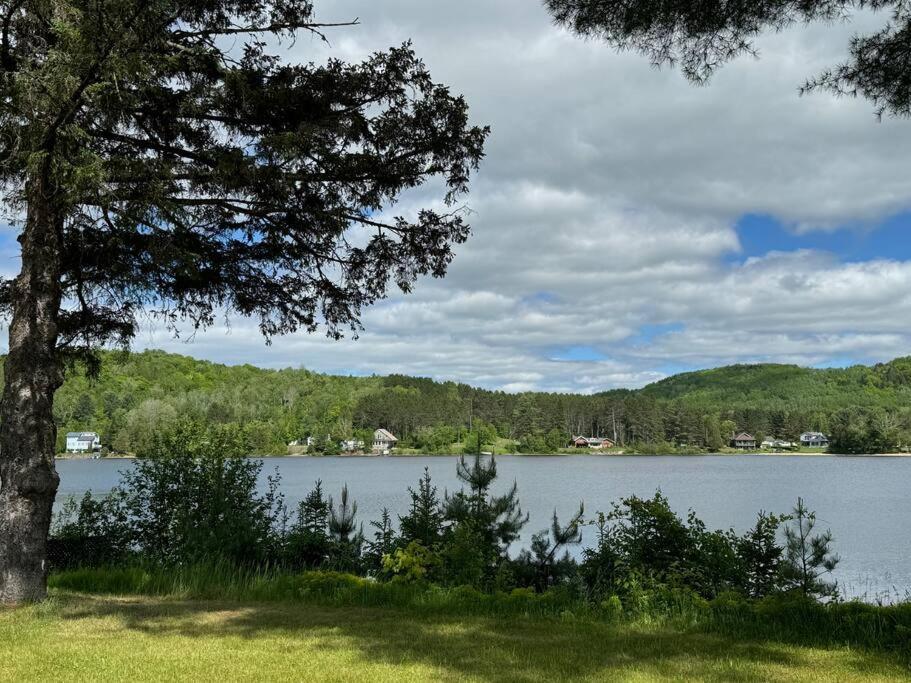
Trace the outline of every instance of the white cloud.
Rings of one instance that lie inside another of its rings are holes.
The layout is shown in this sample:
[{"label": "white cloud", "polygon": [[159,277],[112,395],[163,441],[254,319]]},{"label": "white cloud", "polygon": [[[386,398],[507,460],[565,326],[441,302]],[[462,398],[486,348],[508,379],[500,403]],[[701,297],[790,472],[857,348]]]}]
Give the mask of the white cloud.
[{"label": "white cloud", "polygon": [[[579,286],[568,270],[564,286],[555,283],[548,296],[533,300],[488,289],[455,289],[452,283],[424,283],[413,296],[397,298],[366,313],[366,331],[359,340],[330,341],[319,336],[296,335],[278,340],[273,347],[264,348],[250,323],[236,324],[228,335],[216,330],[200,336],[191,346],[154,333],[140,340],[146,345],[232,362],[248,362],[268,366],[301,365],[326,371],[362,374],[405,373],[467,382],[508,390],[540,389],[592,392],[614,387],[636,387],[665,376],[667,367],[762,361],[814,364],[833,358],[887,359],[906,353],[909,341],[905,323],[911,315],[911,263],[886,260],[844,265],[815,252],[775,253],[732,266],[722,265],[709,254],[688,270],[647,266],[652,275],[641,276],[642,265],[634,259],[612,261],[610,283],[603,288]],[[679,322],[683,327],[637,341],[640,326]],[[562,350],[580,347],[602,355],[605,360],[563,360]],[[597,265],[579,276],[589,284],[597,279]],[[652,228],[652,234],[674,239],[673,229]]]}]

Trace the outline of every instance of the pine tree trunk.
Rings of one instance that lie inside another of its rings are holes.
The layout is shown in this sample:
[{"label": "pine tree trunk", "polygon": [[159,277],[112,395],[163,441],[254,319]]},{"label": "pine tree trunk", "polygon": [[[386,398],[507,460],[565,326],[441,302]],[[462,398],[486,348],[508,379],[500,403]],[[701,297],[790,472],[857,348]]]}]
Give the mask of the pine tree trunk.
[{"label": "pine tree trunk", "polygon": [[59,481],[54,464],[56,429],[52,413],[53,397],[62,380],[62,369],[56,352],[58,315],[60,306],[61,224],[55,213],[53,192],[42,178],[34,178],[27,187],[28,208],[25,229],[20,237],[22,266],[12,292],[13,311],[9,332],[9,349],[4,370],[4,383],[0,413],[0,604],[16,604],[43,599],[46,595],[47,560],[46,550],[52,507]]}]

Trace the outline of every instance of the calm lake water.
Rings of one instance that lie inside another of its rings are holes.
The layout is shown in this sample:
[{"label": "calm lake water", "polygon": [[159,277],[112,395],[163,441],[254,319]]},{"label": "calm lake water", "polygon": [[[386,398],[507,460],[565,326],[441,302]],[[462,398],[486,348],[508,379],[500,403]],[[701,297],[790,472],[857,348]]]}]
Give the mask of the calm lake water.
[{"label": "calm lake water", "polygon": [[[680,514],[692,509],[712,528],[733,528],[740,532],[751,526],[758,511],[789,512],[799,495],[817,512],[820,530],[831,528],[841,562],[835,574],[845,594],[873,599],[881,595],[893,599],[911,594],[911,500],[911,458],[880,457],[710,456],[497,456],[500,491],[517,481],[522,508],[531,515],[522,538],[511,550],[515,553],[535,531],[548,527],[554,508],[565,521],[584,500],[587,516],[609,508],[610,502],[631,494],[650,496],[659,487]],[[345,482],[359,507],[358,516],[368,533],[368,521],[378,518],[384,505],[394,514],[406,512],[410,500],[405,487],[415,485],[426,465],[440,491],[457,489],[456,456],[368,458],[364,457],[264,458],[263,477],[278,470],[287,503],[291,509],[321,478],[326,492],[336,497]],[[129,460],[61,460],[57,464],[61,479],[59,500],[91,490],[95,493],[104,493],[118,482],[121,469],[132,467]],[[590,542],[594,531],[587,528],[585,542]]]}]

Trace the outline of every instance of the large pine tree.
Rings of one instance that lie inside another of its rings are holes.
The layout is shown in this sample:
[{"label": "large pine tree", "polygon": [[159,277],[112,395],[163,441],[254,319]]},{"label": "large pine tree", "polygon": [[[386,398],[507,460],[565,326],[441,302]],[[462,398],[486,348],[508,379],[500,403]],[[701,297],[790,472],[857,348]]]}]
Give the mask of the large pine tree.
[{"label": "large pine tree", "polygon": [[543,0],[557,22],[582,36],[600,39],[617,48],[640,50],[656,65],[679,64],[686,78],[703,84],[718,67],[742,54],[758,54],[753,41],[764,32],[780,31],[795,24],[818,22],[832,23],[850,20],[854,12],[863,9],[887,12],[888,18],[882,29],[867,35],[857,35],[850,41],[848,60],[807,79],[801,91],[824,90],[840,95],[864,96],[874,103],[878,115],[911,116],[911,7],[907,0],[692,0]]},{"label": "large pine tree", "polygon": [[[288,42],[306,31],[319,37],[329,27],[315,20],[310,1],[291,0],[0,0],[0,171],[12,215],[21,218],[21,274],[1,291],[11,319],[0,425],[0,603],[15,603],[45,596],[45,542],[58,479],[54,466],[55,428],[51,405],[68,357],[92,358],[90,350],[107,343],[127,343],[135,332],[137,315],[152,313],[171,325],[203,326],[231,312],[256,318],[265,336],[324,327],[331,336],[358,326],[361,308],[384,296],[391,281],[405,291],[420,274],[444,275],[454,244],[465,240],[469,231],[454,203],[466,190],[469,174],[481,158],[487,130],[469,125],[466,102],[435,83],[408,44],[376,54],[356,65],[331,60],[315,65],[284,62]],[[445,188],[440,207],[388,218],[384,211],[404,192],[436,177]]]}]

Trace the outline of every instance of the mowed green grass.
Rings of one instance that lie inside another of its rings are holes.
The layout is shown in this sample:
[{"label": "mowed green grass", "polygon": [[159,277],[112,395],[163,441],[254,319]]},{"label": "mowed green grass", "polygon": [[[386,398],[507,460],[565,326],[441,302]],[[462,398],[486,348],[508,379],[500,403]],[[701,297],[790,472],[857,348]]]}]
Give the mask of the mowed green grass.
[{"label": "mowed green grass", "polygon": [[195,601],[140,597],[95,597],[58,591],[44,604],[0,612],[0,681],[181,680],[419,681],[430,680],[599,681],[707,680],[712,681],[878,681],[909,680],[909,668],[885,655],[846,649],[810,648],[772,642],[744,642],[702,633],[682,633],[665,627],[615,626],[591,622],[533,618],[441,617],[388,608],[346,608],[299,605]]}]

